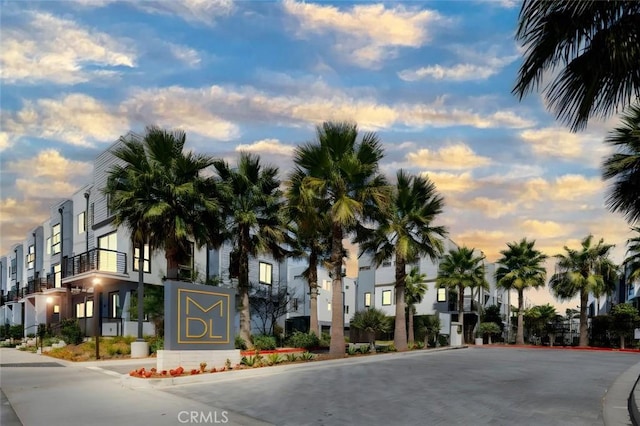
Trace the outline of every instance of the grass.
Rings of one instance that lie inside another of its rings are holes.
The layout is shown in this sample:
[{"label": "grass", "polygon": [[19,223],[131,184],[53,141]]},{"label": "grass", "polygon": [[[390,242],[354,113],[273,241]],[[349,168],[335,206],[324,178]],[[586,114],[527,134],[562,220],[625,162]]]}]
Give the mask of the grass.
[{"label": "grass", "polygon": [[[95,341],[90,341],[75,345],[70,345],[60,348],[55,348],[45,354],[52,357],[70,361],[79,362],[95,360]],[[129,336],[117,336],[119,337],[108,338],[102,337],[100,340],[99,350],[101,359],[117,359],[128,358],[131,352],[130,345],[136,338]]]}]

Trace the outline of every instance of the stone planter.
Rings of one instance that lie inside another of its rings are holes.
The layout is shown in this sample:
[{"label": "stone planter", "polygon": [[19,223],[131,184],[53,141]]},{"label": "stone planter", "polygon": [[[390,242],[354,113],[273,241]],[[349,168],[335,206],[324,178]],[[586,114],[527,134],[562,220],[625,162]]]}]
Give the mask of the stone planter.
[{"label": "stone planter", "polygon": [[482,346],[483,344],[483,338],[479,337],[481,338],[475,338],[475,345],[478,346]]}]

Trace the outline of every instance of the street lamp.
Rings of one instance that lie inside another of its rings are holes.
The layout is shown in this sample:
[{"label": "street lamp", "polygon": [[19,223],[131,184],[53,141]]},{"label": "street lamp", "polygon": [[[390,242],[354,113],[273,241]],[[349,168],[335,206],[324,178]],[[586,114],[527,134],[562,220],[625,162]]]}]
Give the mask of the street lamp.
[{"label": "street lamp", "polygon": [[100,281],[97,277],[92,280],[94,291],[94,323],[95,345],[95,350],[96,360],[100,360],[99,347],[99,335],[100,307],[100,295],[99,291],[100,287]]}]

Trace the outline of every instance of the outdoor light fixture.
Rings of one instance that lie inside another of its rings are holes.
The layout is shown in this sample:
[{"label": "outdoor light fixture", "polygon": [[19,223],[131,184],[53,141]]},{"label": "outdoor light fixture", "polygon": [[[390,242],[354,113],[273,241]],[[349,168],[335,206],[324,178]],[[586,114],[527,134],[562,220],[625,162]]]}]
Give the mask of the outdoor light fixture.
[{"label": "outdoor light fixture", "polygon": [[100,295],[99,291],[100,287],[100,279],[94,278],[92,282],[94,290],[94,323],[95,345],[95,350],[96,360],[100,360],[99,347],[99,333],[100,303],[99,299]]}]

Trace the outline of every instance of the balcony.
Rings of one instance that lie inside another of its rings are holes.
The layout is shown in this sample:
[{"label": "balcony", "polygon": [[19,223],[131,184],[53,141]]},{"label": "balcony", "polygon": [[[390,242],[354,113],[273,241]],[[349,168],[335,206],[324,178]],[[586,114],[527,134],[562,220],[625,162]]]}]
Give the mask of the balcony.
[{"label": "balcony", "polygon": [[120,275],[127,275],[127,257],[126,253],[103,249],[93,249],[87,252],[82,253],[71,258],[66,259],[65,267],[63,270],[62,278],[63,280],[85,274],[98,272],[102,273]]}]

